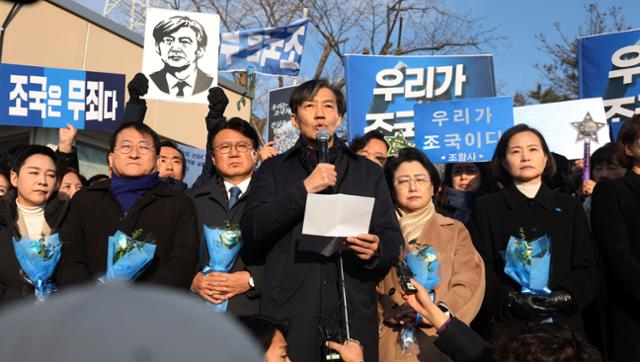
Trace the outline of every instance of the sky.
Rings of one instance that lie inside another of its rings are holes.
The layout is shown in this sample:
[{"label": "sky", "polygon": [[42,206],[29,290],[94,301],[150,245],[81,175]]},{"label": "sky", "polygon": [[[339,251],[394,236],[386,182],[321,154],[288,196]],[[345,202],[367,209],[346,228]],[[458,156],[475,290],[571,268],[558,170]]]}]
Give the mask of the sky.
[{"label": "sky", "polygon": [[[566,35],[573,37],[578,34],[578,27],[584,24],[586,17],[584,7],[587,1],[571,0],[540,0],[536,1],[502,0],[449,0],[447,3],[450,8],[462,13],[468,13],[471,17],[478,18],[481,24],[487,28],[497,27],[497,32],[508,37],[503,45],[491,51],[494,56],[494,68],[499,96],[513,96],[516,92],[532,90],[543,78],[539,71],[533,67],[536,62],[544,63],[548,61],[548,56],[538,48],[540,44],[535,38],[536,33],[544,33],[551,42],[560,38],[554,27],[554,21],[560,22],[561,28]],[[640,0],[602,0],[597,2],[601,11],[613,6],[621,6],[624,11],[626,24],[634,28],[640,28],[640,21],[637,16],[640,12]],[[312,77],[316,62],[320,55],[320,47],[307,44],[303,53],[302,68],[302,76],[306,78]],[[105,0],[76,0],[82,4],[101,14]]]}]

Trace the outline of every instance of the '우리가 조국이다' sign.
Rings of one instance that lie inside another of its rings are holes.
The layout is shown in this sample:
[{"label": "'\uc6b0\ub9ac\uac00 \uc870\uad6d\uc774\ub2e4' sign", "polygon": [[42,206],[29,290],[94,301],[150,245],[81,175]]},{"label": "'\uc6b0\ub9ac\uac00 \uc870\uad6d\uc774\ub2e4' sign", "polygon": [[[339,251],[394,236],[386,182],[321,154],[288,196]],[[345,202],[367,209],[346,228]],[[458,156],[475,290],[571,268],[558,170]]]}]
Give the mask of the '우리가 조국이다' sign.
[{"label": "'\uc6b0\ub9ac\uac00 \uc870\uad6d\uc774\ub2e4' sign", "polygon": [[511,97],[470,99],[440,102],[415,104],[415,139],[416,147],[425,152],[432,161],[445,163],[456,162],[481,162],[491,160],[498,141],[504,131],[513,126],[513,109]]},{"label": "'\uc6b0\ub9ac\uac00 \uc870\uad6d\uc774\ub2e4' sign", "polygon": [[400,132],[410,141],[415,137],[414,121],[414,105],[424,103],[471,98],[495,97],[495,87],[492,57],[488,55],[448,56],[389,56],[347,55],[345,61],[347,96],[347,113],[350,139],[372,130],[378,130],[387,135],[394,135]]}]

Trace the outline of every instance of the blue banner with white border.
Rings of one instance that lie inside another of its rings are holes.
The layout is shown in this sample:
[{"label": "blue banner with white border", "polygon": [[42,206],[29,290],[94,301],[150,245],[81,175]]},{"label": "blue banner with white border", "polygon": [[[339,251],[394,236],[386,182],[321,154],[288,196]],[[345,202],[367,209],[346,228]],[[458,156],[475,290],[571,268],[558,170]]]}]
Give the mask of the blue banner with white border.
[{"label": "blue banner with white border", "polygon": [[578,39],[579,81],[579,93],[581,98],[603,97],[607,120],[611,123],[612,140],[615,140],[616,132],[621,126],[614,123],[625,121],[640,112],[640,29],[621,32],[583,37]]},{"label": "blue banner with white border", "polygon": [[124,114],[124,98],[125,76],[120,74],[103,73],[75,70],[7,64],[0,64],[0,125],[57,128],[64,128],[68,122],[78,129],[100,130],[107,131],[114,130],[119,126]]},{"label": "blue banner with white border", "polygon": [[514,125],[513,114],[513,101],[511,97],[470,99],[417,104],[414,106],[415,120],[415,139],[416,147],[424,152],[432,162],[441,163],[464,162],[481,162],[491,160],[497,143],[503,132]]},{"label": "blue banner with white border", "polygon": [[345,60],[347,97],[347,111],[350,139],[372,130],[378,129],[386,135],[393,135],[401,131],[406,139],[413,140],[415,135],[414,126],[414,105],[429,102],[471,98],[492,97],[496,96],[492,55],[432,56],[391,56],[347,55]]},{"label": "blue banner with white border", "polygon": [[298,76],[302,53],[307,30],[308,20],[304,19],[285,26],[260,29],[254,29],[221,34],[221,39],[218,66],[219,70],[230,71],[244,71],[251,67],[257,73],[276,75]]}]

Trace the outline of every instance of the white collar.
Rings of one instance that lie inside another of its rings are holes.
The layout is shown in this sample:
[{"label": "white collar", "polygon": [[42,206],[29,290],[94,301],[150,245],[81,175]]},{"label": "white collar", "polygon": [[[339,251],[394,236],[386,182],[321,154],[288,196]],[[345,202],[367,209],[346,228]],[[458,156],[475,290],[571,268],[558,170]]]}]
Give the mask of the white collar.
[{"label": "white collar", "polygon": [[224,181],[225,188],[228,194],[230,189],[235,186],[241,189],[242,194],[246,193],[247,190],[249,186],[251,180],[251,176],[241,182],[239,184],[235,185],[225,180]]},{"label": "white collar", "polygon": [[527,197],[531,199],[535,198],[542,184],[541,182],[539,183],[528,183],[524,182],[514,181],[514,183],[517,189],[523,194]]}]

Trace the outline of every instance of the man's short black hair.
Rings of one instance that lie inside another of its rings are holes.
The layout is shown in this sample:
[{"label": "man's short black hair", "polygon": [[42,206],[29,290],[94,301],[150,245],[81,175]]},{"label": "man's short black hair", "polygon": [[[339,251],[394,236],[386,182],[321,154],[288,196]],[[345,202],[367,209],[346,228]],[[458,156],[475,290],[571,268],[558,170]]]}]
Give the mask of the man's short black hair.
[{"label": "man's short black hair", "polygon": [[330,83],[325,79],[313,79],[301,84],[294,89],[290,97],[289,104],[292,114],[296,114],[298,107],[302,105],[303,102],[313,100],[321,88],[326,88],[332,91],[336,97],[338,114],[342,116],[346,111],[346,107],[345,98],[340,89]]},{"label": "man's short black hair", "polygon": [[496,355],[499,361],[524,361],[561,362],[577,361],[590,362],[603,361],[596,348],[591,345],[579,335],[566,326],[554,323],[527,323],[522,325],[514,332],[499,338],[496,344]]},{"label": "man's short black hair", "polygon": [[144,123],[136,122],[125,122],[118,127],[112,134],[110,141],[110,153],[114,152],[117,137],[119,133],[126,129],[133,128],[141,134],[150,136],[152,139],[155,152],[158,154],[160,149],[160,138],[156,132]]},{"label": "man's short black hair", "polygon": [[163,147],[168,147],[176,150],[180,155],[181,159],[183,163],[182,173],[181,177],[184,178],[186,171],[186,162],[185,157],[183,151],[179,148],[178,148],[177,144],[171,141],[167,140],[163,140],[160,144],[160,149],[158,152],[158,156],[160,153],[160,151]]},{"label": "man's short black hair", "polygon": [[266,316],[260,315],[250,315],[248,316],[242,316],[238,317],[239,322],[244,326],[257,341],[260,345],[265,353],[269,348],[275,335],[276,331],[280,331],[286,337],[288,327],[285,322],[276,320]]},{"label": "man's short black hair", "polygon": [[200,23],[186,16],[173,16],[158,23],[153,30],[153,35],[156,46],[163,40],[165,36],[169,36],[184,27],[188,27],[194,31],[199,48],[206,48],[208,40],[206,32]]},{"label": "man's short black hair", "polygon": [[105,174],[96,174],[88,179],[87,181],[87,185],[90,186],[102,181],[110,179],[109,178],[109,176]]},{"label": "man's short black hair", "polygon": [[31,156],[38,154],[46,156],[50,158],[53,162],[55,167],[57,162],[57,158],[53,150],[46,146],[38,145],[26,145],[17,149],[13,156],[12,161],[11,169],[18,174],[20,169],[26,160]]},{"label": "man's short black hair", "polygon": [[423,152],[416,148],[408,147],[400,150],[397,156],[389,158],[384,168],[385,177],[394,203],[397,203],[397,199],[394,184],[394,175],[396,171],[402,163],[407,162],[416,161],[420,163],[428,172],[433,189],[433,195],[435,196],[438,192],[441,180],[437,169],[434,165]]},{"label": "man's short black hair", "polygon": [[357,152],[365,148],[367,143],[373,139],[381,140],[386,146],[389,150],[389,144],[384,137],[381,131],[377,130],[371,130],[363,135],[355,138],[351,141],[350,147],[353,152]]},{"label": "man's short black hair", "polygon": [[218,133],[225,129],[230,129],[236,131],[240,133],[251,140],[253,148],[257,151],[259,147],[260,141],[259,136],[257,132],[250,123],[238,117],[234,117],[228,120],[220,122],[215,125],[211,132],[211,137],[210,141],[213,150],[214,144],[214,140]]}]

